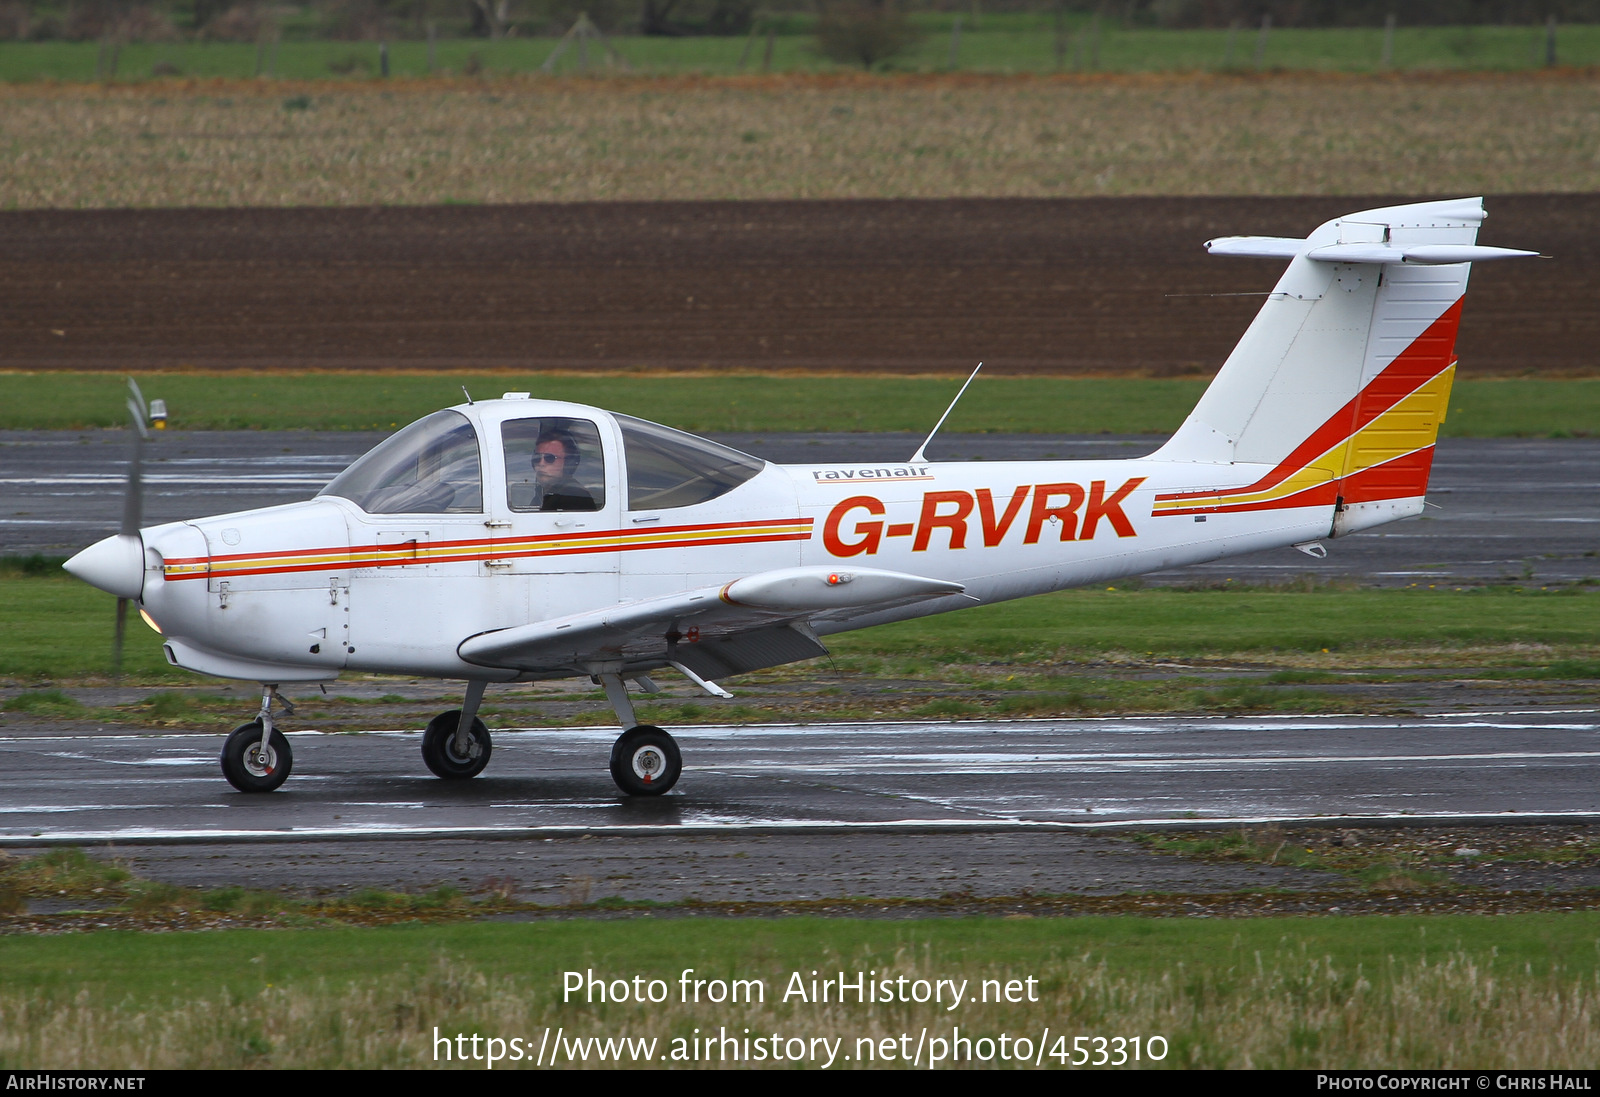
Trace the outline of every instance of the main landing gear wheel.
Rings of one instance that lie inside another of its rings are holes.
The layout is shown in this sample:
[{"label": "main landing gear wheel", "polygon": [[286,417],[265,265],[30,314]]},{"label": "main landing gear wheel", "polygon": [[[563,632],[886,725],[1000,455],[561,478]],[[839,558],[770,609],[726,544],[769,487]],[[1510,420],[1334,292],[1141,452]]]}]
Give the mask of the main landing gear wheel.
[{"label": "main landing gear wheel", "polygon": [[619,789],[626,794],[636,796],[659,796],[670,790],[681,775],[682,764],[680,749],[670,734],[658,727],[640,724],[623,733],[614,744],[610,757],[610,772]]},{"label": "main landing gear wheel", "polygon": [[454,741],[461,717],[461,710],[452,710],[438,715],[427,725],[422,742],[422,756],[429,770],[437,776],[448,780],[469,779],[479,774],[488,764],[492,751],[491,737],[483,721],[474,717],[471,723],[468,742],[464,753],[457,750]]},{"label": "main landing gear wheel", "polygon": [[241,792],[269,792],[278,788],[290,775],[292,767],[292,753],[286,737],[275,728],[262,749],[263,724],[259,720],[239,726],[228,738],[221,753],[221,769],[228,782]]}]

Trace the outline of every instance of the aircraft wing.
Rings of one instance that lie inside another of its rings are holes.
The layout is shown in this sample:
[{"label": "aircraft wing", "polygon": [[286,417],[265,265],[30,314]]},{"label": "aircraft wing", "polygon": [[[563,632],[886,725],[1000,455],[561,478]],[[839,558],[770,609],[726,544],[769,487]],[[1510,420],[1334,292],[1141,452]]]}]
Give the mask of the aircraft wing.
[{"label": "aircraft wing", "polygon": [[678,662],[708,680],[826,654],[826,650],[808,624],[812,618],[841,611],[880,610],[964,592],[963,584],[902,573],[871,569],[796,567],[759,573],[722,585],[680,592],[546,621],[478,634],[464,640],[457,650],[463,660],[480,665],[533,672],[596,673],[592,668],[643,670]]}]

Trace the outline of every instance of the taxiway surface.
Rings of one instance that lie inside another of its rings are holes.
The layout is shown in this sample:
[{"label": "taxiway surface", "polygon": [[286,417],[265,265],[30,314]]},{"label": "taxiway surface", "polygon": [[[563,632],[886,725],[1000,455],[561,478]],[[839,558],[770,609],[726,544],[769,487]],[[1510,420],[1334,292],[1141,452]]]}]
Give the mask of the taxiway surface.
[{"label": "taxiway surface", "polygon": [[1163,825],[1241,825],[1302,821],[1326,827],[1426,822],[1594,821],[1600,814],[1600,709],[1475,712],[1423,717],[1195,717],[679,728],[687,765],[680,787],[661,799],[633,800],[617,795],[603,767],[614,729],[495,732],[495,759],[484,777],[451,786],[424,773],[415,732],[335,735],[292,733],[296,772],[278,794],[254,796],[233,792],[216,772],[221,736],[190,734],[104,735],[42,731],[0,737],[0,845],[18,850],[63,842],[98,847],[144,874],[189,887],[243,886],[336,892],[355,887],[501,889],[541,903],[580,904],[606,897],[659,901],[785,902],[856,896],[923,898],[1041,893],[1220,892],[1259,887],[1314,888],[1328,884],[1322,874],[1265,865],[1209,864],[1159,856],[1107,835]]},{"label": "taxiway surface", "polygon": [[295,774],[277,795],[234,793],[216,772],[220,735],[17,732],[0,739],[0,840],[177,841],[213,838],[236,842],[293,838],[532,836],[602,830],[828,829],[967,830],[1130,827],[1180,822],[1600,814],[1600,709],[1456,713],[1417,717],[1156,717],[693,727],[675,728],[687,762],[680,788],[665,797],[633,800],[616,794],[604,765],[616,728],[496,730],[493,764],[483,777],[463,783],[438,782],[421,765],[419,732],[291,733]]}]

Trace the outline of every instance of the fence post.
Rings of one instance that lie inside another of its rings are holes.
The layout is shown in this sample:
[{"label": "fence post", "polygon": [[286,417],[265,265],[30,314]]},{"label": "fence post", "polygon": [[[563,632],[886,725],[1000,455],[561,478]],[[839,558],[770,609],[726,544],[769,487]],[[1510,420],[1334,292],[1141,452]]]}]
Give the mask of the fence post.
[{"label": "fence post", "polygon": [[386,42],[379,41],[379,69],[381,77],[386,78],[390,75],[390,60]]},{"label": "fence post", "polygon": [[1057,0],[1054,12],[1054,52],[1055,70],[1059,72],[1063,67],[1066,49],[1066,45],[1064,25],[1064,0]]},{"label": "fence post", "polygon": [[1545,41],[1545,67],[1555,67],[1557,63],[1557,22],[1555,14],[1550,14],[1547,19]]},{"label": "fence post", "polygon": [[776,32],[775,24],[769,25],[767,38],[764,51],[761,71],[768,74],[771,70],[775,43]]},{"label": "fence post", "polygon": [[954,19],[949,51],[948,68],[953,70],[957,67],[958,62],[961,34],[962,16],[958,13]]},{"label": "fence post", "polygon": [[1271,16],[1269,12],[1263,15],[1258,35],[1254,54],[1253,67],[1259,70],[1263,64],[1266,47],[1271,25]]},{"label": "fence post", "polygon": [[430,76],[434,73],[436,66],[437,26],[435,21],[430,20],[427,25],[427,71]]},{"label": "fence post", "polygon": [[758,34],[759,20],[753,17],[749,34],[747,36],[737,64],[736,71],[742,73],[745,69]]},{"label": "fence post", "polygon": [[1230,20],[1226,42],[1224,69],[1232,70],[1235,66],[1236,58],[1236,46],[1239,27],[1239,19]]},{"label": "fence post", "polygon": [[1393,62],[1393,52],[1394,34],[1396,26],[1396,13],[1390,12],[1386,17],[1380,64],[1380,68],[1386,70],[1391,69]]}]

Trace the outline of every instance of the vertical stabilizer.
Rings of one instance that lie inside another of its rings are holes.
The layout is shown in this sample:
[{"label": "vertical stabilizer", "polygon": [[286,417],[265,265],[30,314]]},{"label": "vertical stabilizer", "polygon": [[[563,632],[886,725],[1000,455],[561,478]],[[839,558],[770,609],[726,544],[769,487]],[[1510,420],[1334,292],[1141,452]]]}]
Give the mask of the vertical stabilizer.
[{"label": "vertical stabilizer", "polygon": [[[1195,409],[1155,459],[1244,467],[1236,489],[1208,493],[1211,511],[1333,505],[1335,535],[1420,512],[1439,426],[1444,419],[1454,368],[1454,346],[1471,262],[1532,254],[1475,245],[1483,213],[1481,198],[1401,206],[1355,213],[1324,224],[1304,240],[1242,237],[1211,241],[1207,248],[1216,254],[1287,257],[1289,267]],[[1183,493],[1157,499],[1157,512],[1183,512],[1199,502]]]}]

